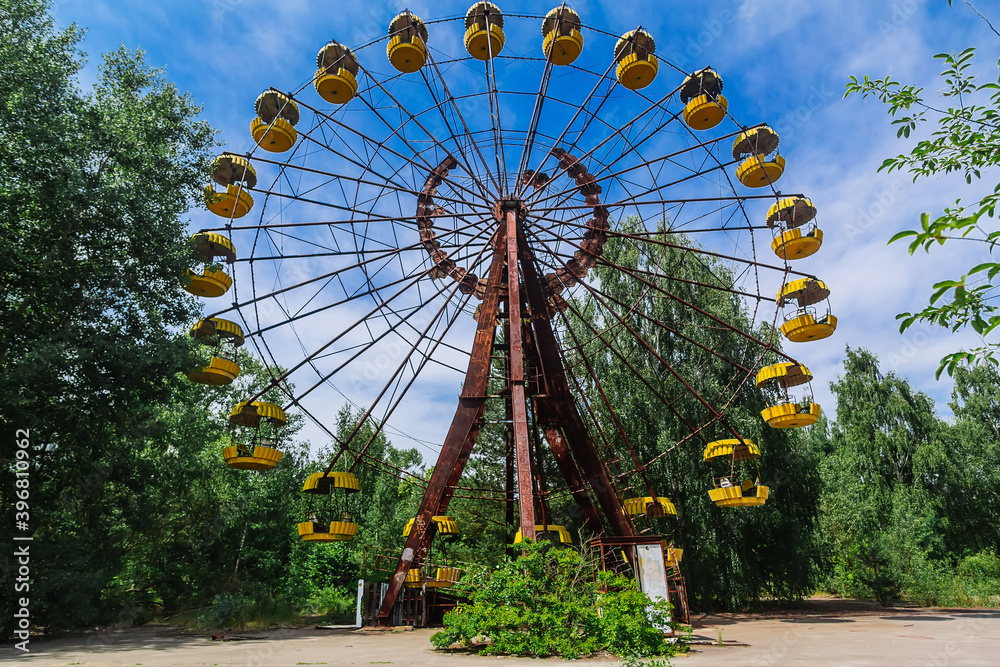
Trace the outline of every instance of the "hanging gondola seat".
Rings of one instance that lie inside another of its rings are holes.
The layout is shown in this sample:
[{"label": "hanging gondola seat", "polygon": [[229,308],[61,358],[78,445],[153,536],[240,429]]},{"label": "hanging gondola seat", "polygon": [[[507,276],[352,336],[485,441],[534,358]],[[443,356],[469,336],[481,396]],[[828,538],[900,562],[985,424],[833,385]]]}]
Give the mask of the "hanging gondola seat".
[{"label": "hanging gondola seat", "polygon": [[206,186],[204,198],[207,208],[220,217],[237,219],[246,215],[253,207],[254,201],[251,195],[243,188],[233,185],[228,185],[225,192],[218,192],[211,186]]},{"label": "hanging gondola seat", "polygon": [[415,568],[408,570],[404,580],[404,586],[408,588],[419,588],[423,586],[424,580],[422,572],[420,568]]},{"label": "hanging gondola seat", "polygon": [[472,57],[485,62],[498,55],[503,49],[505,42],[505,36],[503,31],[504,19],[502,12],[495,4],[488,2],[477,2],[468,11],[465,20],[466,31],[464,38],[465,47]]},{"label": "hanging gondola seat", "polygon": [[737,178],[744,186],[752,188],[763,187],[778,181],[785,168],[785,159],[780,155],[766,157],[778,149],[779,138],[776,132],[766,124],[743,131],[734,142],[732,153],[734,159],[738,160],[746,156],[737,169]]},{"label": "hanging gondola seat", "polygon": [[359,65],[352,51],[338,42],[332,41],[320,50],[317,56],[317,71],[314,77],[314,86],[321,98],[332,104],[344,104],[353,99],[357,92],[358,86],[356,77],[359,71]]},{"label": "hanging gondola seat", "polygon": [[458,583],[461,577],[461,570],[457,568],[437,568],[434,579],[428,579],[425,583],[428,588],[442,588],[451,587]]},{"label": "hanging gondola seat", "polygon": [[358,525],[350,522],[333,522],[329,525],[324,523],[307,521],[298,523],[297,528],[298,534],[304,541],[317,542],[339,542],[350,541],[356,533]]},{"label": "hanging gondola seat", "polygon": [[765,187],[778,181],[785,169],[785,160],[783,156],[777,155],[769,159],[764,156],[754,155],[744,160],[737,169],[737,179],[745,186],[751,188]]},{"label": "hanging gondola seat", "polygon": [[428,32],[425,24],[420,18],[408,12],[403,12],[395,17],[389,24],[389,33],[390,39],[387,46],[387,57],[394,68],[403,73],[413,73],[418,71],[425,65],[427,53],[426,45],[428,38]]},{"label": "hanging gondola seat", "polygon": [[[572,544],[572,539],[568,530],[562,525],[535,525],[536,537],[536,541],[540,541],[544,539],[555,541],[565,544]],[[522,534],[519,529],[512,544],[517,544],[523,542]]]},{"label": "hanging gondola seat", "polygon": [[355,536],[359,527],[357,523],[345,520],[340,520],[338,521],[331,522],[329,530],[330,534],[337,536],[339,541],[349,541]]},{"label": "hanging gondola seat", "polygon": [[632,516],[646,516],[650,518],[660,518],[668,515],[677,516],[677,511],[675,505],[668,499],[661,497],[638,497],[626,499],[623,504],[626,513]]},{"label": "hanging gondola seat", "polygon": [[769,487],[760,485],[748,489],[747,495],[744,495],[744,489],[740,486],[724,487],[709,490],[710,499],[719,507],[738,507],[759,506],[764,504],[769,496]]},{"label": "hanging gondola seat", "polygon": [[679,94],[681,101],[685,106],[683,115],[684,121],[691,128],[697,130],[706,130],[717,126],[725,117],[728,107],[728,100],[721,94],[724,84],[716,71],[710,68],[704,68],[687,77],[680,88]]},{"label": "hanging gondola seat", "polygon": [[829,298],[830,290],[821,280],[806,278],[793,281],[782,286],[777,296],[778,307],[783,307],[790,302],[797,302],[799,307],[795,313],[787,318],[781,327],[782,333],[792,342],[803,342],[825,338],[833,334],[837,325],[837,318],[828,312],[823,318],[817,318],[815,310],[807,307]]},{"label": "hanging gondola seat", "polygon": [[761,415],[768,424],[775,428],[797,428],[812,425],[818,420],[821,410],[819,405],[814,403],[796,403],[790,402],[769,407],[762,411]]},{"label": "hanging gondola seat", "polygon": [[584,41],[580,28],[582,24],[579,15],[567,6],[560,6],[549,11],[542,23],[543,45],[543,52],[546,58],[558,66],[565,66],[573,63],[583,51]]},{"label": "hanging gondola seat", "polygon": [[228,358],[212,356],[210,362],[207,366],[201,366],[185,373],[189,380],[196,383],[217,386],[226,385],[232,383],[240,373],[240,369],[238,365]]},{"label": "hanging gondola seat", "polygon": [[282,452],[272,447],[265,445],[256,445],[251,452],[247,449],[237,445],[232,445],[224,448],[223,457],[227,466],[234,469],[258,471],[272,469],[279,463],[283,456]]},{"label": "hanging gondola seat", "polygon": [[790,229],[775,237],[771,245],[772,250],[779,258],[791,261],[811,256],[819,250],[823,241],[823,232],[819,229],[814,227],[805,234],[799,229]]},{"label": "hanging gondola seat", "polygon": [[255,170],[246,157],[225,153],[214,160],[212,167],[214,182],[227,188],[225,192],[217,192],[212,184],[205,187],[204,197],[206,206],[215,214],[225,218],[241,218],[252,209],[254,202],[247,190],[256,187],[257,177]]},{"label": "hanging gondola seat", "polygon": [[232,285],[232,279],[221,266],[212,263],[215,258],[222,258],[228,263],[233,263],[236,259],[236,253],[234,247],[228,238],[219,234],[207,232],[193,234],[192,239],[194,245],[195,253],[201,256],[207,265],[200,273],[186,270],[184,275],[187,279],[182,287],[188,292],[198,296],[213,298],[224,295]]},{"label": "hanging gondola seat", "polygon": [[268,151],[277,153],[284,152],[292,148],[297,140],[297,133],[294,127],[299,119],[299,109],[295,102],[280,92],[273,90],[268,90],[261,94],[255,102],[255,110],[258,115],[251,123],[251,133],[254,140],[262,148]]},{"label": "hanging gondola seat", "polygon": [[780,328],[784,336],[792,342],[805,342],[827,338],[835,332],[838,320],[835,316],[829,313],[818,319],[814,309],[807,309],[798,313],[784,322]]},{"label": "hanging gondola seat", "polygon": [[654,54],[655,50],[655,42],[649,33],[641,29],[636,29],[625,34],[619,39],[615,47],[616,77],[620,84],[631,90],[640,90],[652,83],[658,72],[658,60]]},{"label": "hanging gondola seat", "polygon": [[209,298],[214,298],[224,295],[232,285],[232,278],[221,268],[208,266],[200,274],[186,269],[184,276],[188,279],[183,286],[185,290],[194,295]]},{"label": "hanging gondola seat", "polygon": [[701,131],[711,129],[715,127],[724,120],[728,109],[728,100],[723,96],[713,99],[707,95],[701,95],[692,99],[686,104],[683,115],[684,121],[692,129]]}]

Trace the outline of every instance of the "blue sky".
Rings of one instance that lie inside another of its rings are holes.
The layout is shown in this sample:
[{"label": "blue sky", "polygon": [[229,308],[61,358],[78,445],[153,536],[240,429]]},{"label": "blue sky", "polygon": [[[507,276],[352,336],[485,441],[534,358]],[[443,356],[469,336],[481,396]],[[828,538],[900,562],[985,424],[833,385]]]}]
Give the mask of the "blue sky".
[{"label": "blue sky", "polygon": [[[904,174],[876,174],[879,163],[910,146],[897,140],[880,104],[841,97],[849,74],[893,77],[937,90],[935,53],[980,46],[976,70],[994,79],[1000,39],[960,1],[950,10],[944,0],[805,2],[798,0],[723,0],[689,3],[639,1],[579,0],[571,4],[587,24],[619,35],[642,24],[657,40],[657,54],[687,71],[710,65],[722,74],[731,111],[746,125],[766,121],[778,130],[788,168],[779,185],[786,192],[803,192],[816,203],[826,239],[820,253],[792,267],[815,273],[833,289],[831,302],[841,324],[832,339],[806,344],[787,343],[786,349],[814,371],[816,396],[828,411],[835,407],[827,385],[840,371],[845,345],[869,348],[878,354],[885,370],[897,371],[934,398],[945,415],[951,382],[932,378],[940,355],[957,346],[975,344],[975,339],[938,329],[917,329],[900,336],[894,314],[919,308],[935,281],[960,275],[963,268],[982,260],[986,250],[955,244],[910,259],[903,245],[885,246],[894,232],[916,225],[922,211],[936,212],[958,197],[971,198],[986,191],[984,184],[966,185],[961,179],[941,178],[914,183]],[[80,81],[91,83],[100,54],[123,44],[146,49],[148,63],[166,66],[167,76],[204,106],[204,118],[218,128],[229,149],[243,153],[253,145],[247,130],[256,96],[269,86],[291,91],[311,79],[317,49],[332,38],[353,46],[383,37],[390,19],[405,6],[398,2],[324,3],[288,0],[278,3],[253,0],[149,1],[57,0],[52,10],[60,26],[75,21],[89,30],[84,46],[91,60]],[[460,375],[437,368],[423,405],[400,406],[396,426],[426,441],[439,441],[450,419]],[[470,2],[415,0],[406,6],[426,20],[463,16]],[[510,51],[541,48],[537,21],[511,21],[507,36]],[[551,3],[498,2],[506,14],[543,14]],[[431,35],[431,46],[447,50],[460,44],[451,23]],[[383,42],[365,51],[369,66],[386,71]],[[192,213],[192,228],[217,225],[217,219],[206,212]],[[324,339],[331,323],[326,319],[302,350]],[[325,387],[318,392],[334,410],[341,399]],[[455,345],[472,331],[468,322],[455,331]],[[324,440],[317,429],[306,430],[315,444]],[[596,36],[587,46],[607,48]],[[665,67],[660,78],[678,78]],[[664,93],[680,82],[662,83]],[[585,52],[597,64],[603,55]]]}]

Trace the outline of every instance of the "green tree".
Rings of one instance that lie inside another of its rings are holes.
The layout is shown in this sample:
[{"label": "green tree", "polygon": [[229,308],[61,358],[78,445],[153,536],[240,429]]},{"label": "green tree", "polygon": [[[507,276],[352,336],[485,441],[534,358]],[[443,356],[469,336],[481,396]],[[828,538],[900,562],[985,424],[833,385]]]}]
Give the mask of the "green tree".
[{"label": "green tree", "polygon": [[[908,171],[916,180],[941,174],[961,173],[968,184],[978,181],[1000,164],[1000,78],[983,80],[972,71],[976,49],[970,47],[958,53],[941,53],[933,56],[944,64],[939,101],[927,100],[923,88],[898,82],[888,76],[881,79],[851,76],[844,97],[857,93],[864,99],[872,97],[884,103],[900,138],[909,138],[923,123],[932,122],[937,126],[927,138],[919,140],[910,152],[885,159],[878,171]],[[934,283],[927,307],[919,311],[898,314],[901,333],[917,322],[926,322],[956,331],[969,328],[979,336],[982,344],[970,350],[958,350],[943,356],[936,376],[946,370],[952,375],[961,362],[982,360],[1000,366],[1000,345],[993,334],[1000,325],[1000,315],[996,302],[1000,264],[991,258],[1000,234],[995,217],[995,209],[1000,199],[1000,182],[990,193],[976,201],[957,200],[947,205],[937,217],[923,212],[919,228],[898,232],[889,242],[908,240],[911,255],[921,248],[928,252],[935,246],[958,240],[973,242],[981,248],[982,261],[970,267],[959,277]]]},{"label": "green tree", "polygon": [[831,386],[837,396],[837,421],[832,432],[832,449],[822,464],[823,487],[820,533],[829,563],[828,583],[836,592],[851,596],[874,597],[884,604],[903,596],[923,604],[963,604],[978,596],[980,604],[988,598],[983,585],[997,564],[996,493],[996,432],[990,430],[990,414],[995,418],[998,375],[991,365],[957,369],[953,409],[957,418],[952,426],[936,417],[933,401],[894,373],[882,374],[876,357],[868,351],[847,349],[843,373]]},{"label": "green tree", "polygon": [[[30,524],[37,537],[32,550],[32,608],[49,627],[103,621],[112,605],[108,600],[125,558],[157,511],[144,502],[152,464],[163,464],[164,451],[146,458],[168,421],[184,379],[177,371],[191,364],[190,342],[179,333],[200,315],[197,301],[181,290],[178,276],[194,261],[182,218],[201,187],[215,132],[197,117],[201,110],[158,71],[145,64],[142,52],[123,48],[105,57],[92,92],[81,92],[75,78],[85,61],[78,47],[84,33],[75,25],[56,31],[45,1],[0,0],[0,174],[0,407],[0,500],[6,525],[13,525],[13,435],[18,428],[30,431]],[[3,596],[1,627],[9,629],[11,596]]]},{"label": "green tree", "polygon": [[954,416],[954,425],[951,430],[953,449],[949,467],[950,483],[956,490],[948,496],[948,513],[952,548],[955,553],[965,555],[988,550],[996,554],[1000,553],[1000,495],[995,490],[1000,487],[1000,404],[1000,373],[993,366],[981,365],[971,368],[963,364],[956,369],[950,406]]}]

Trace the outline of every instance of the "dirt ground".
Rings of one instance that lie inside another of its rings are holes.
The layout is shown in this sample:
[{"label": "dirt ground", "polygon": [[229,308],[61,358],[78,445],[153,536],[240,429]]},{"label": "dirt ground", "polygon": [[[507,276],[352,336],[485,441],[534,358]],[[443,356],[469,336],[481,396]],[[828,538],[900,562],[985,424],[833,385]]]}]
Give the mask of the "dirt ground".
[{"label": "dirt ground", "polygon": [[[871,604],[821,600],[811,602],[800,609],[743,615],[702,616],[694,618],[691,653],[673,658],[675,666],[712,665],[735,662],[743,666],[792,665],[1000,665],[1000,610],[940,609],[883,609]],[[314,628],[274,629],[260,633],[240,633],[230,641],[212,641],[209,633],[191,634],[165,625],[50,639],[33,638],[27,655],[6,644],[0,648],[0,663],[34,665],[210,665],[215,666],[370,665],[467,667],[540,664],[538,660],[473,656],[432,651],[428,640],[434,630],[397,631],[393,632],[344,629],[322,630]],[[576,666],[612,666],[611,657],[564,663]],[[560,659],[550,659],[547,663],[558,664]]]}]

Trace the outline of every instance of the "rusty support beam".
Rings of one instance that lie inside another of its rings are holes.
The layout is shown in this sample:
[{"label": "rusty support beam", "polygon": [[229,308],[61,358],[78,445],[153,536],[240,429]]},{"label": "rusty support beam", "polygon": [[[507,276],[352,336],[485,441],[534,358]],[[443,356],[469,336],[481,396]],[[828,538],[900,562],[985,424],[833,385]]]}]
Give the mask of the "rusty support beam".
[{"label": "rusty support beam", "polygon": [[532,483],[532,466],[528,427],[525,387],[522,313],[518,264],[519,224],[520,203],[516,200],[500,202],[500,210],[506,230],[506,242],[508,309],[510,340],[509,353],[511,372],[510,378],[514,444],[517,469],[517,480],[520,526],[522,539],[535,539],[535,516]]},{"label": "rusty support beam", "polygon": [[431,517],[444,514],[473,448],[483,418],[486,398],[490,359],[494,345],[505,256],[506,229],[500,228],[494,242],[494,254],[468,369],[456,413],[429,481],[416,517],[377,615],[379,625],[387,624],[409,569],[420,566],[436,531]]}]

